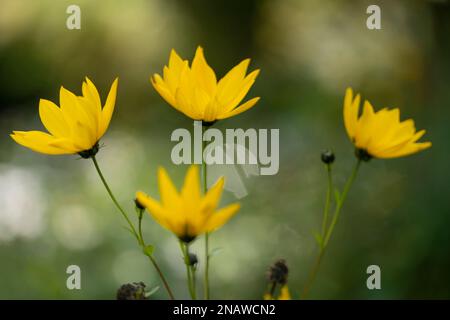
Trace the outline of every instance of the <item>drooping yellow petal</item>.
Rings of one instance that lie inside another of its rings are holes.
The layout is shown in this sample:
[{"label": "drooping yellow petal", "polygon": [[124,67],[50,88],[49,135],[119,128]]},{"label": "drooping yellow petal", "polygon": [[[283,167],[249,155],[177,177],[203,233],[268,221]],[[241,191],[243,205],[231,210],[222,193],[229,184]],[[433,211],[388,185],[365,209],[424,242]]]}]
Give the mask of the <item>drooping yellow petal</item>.
[{"label": "drooping yellow petal", "polygon": [[176,227],[170,223],[170,219],[167,215],[163,207],[155,200],[146,194],[140,191],[136,192],[136,199],[140,205],[146,208],[155,220],[162,226],[169,230],[172,230]]},{"label": "drooping yellow petal", "polygon": [[218,120],[227,118],[232,117],[239,114],[244,112],[248,110],[254,106],[260,99],[260,97],[256,97],[249,100],[235,109],[230,112],[221,114],[217,117]]},{"label": "drooping yellow petal", "polygon": [[377,156],[377,157],[382,158],[394,158],[406,156],[416,153],[429,148],[432,146],[432,142],[425,142],[421,143],[417,143],[405,145],[404,147],[397,150],[388,152],[382,151],[381,150]]},{"label": "drooping yellow petal", "polygon": [[19,144],[32,150],[40,153],[54,155],[69,154],[75,152],[68,146],[60,147],[52,146],[51,143],[57,141],[57,139],[50,135],[46,133],[39,131],[30,131],[26,132],[22,131],[13,131],[13,134],[10,135],[13,140]]}]

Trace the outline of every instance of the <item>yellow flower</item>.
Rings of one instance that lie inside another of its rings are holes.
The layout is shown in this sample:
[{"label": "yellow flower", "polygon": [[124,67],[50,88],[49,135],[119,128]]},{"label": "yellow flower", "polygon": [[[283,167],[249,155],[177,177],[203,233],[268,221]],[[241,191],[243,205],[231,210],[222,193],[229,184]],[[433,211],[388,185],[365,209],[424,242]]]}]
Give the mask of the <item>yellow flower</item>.
[{"label": "yellow flower", "polygon": [[178,193],[166,171],[160,167],[158,171],[158,182],[161,201],[159,202],[142,192],[138,191],[136,195],[137,202],[148,210],[155,220],[162,226],[173,232],[179,239],[187,243],[195,239],[198,235],[216,230],[226,223],[240,208],[239,203],[235,203],[218,210],[217,209],[224,186],[224,177],[220,178],[207,192],[204,196],[201,193],[199,178],[199,171],[197,166],[193,165],[188,169],[184,183],[180,193]]},{"label": "yellow flower", "polygon": [[291,300],[291,297],[289,289],[287,284],[286,284],[281,287],[279,295],[277,299],[276,299],[269,293],[264,294],[263,299],[266,300]]},{"label": "yellow flower", "polygon": [[151,82],[160,95],[173,107],[187,116],[195,120],[201,120],[205,122],[212,122],[237,115],[249,109],[255,105],[260,97],[253,98],[244,103],[239,105],[246,95],[252,86],[260,70],[256,70],[247,75],[246,74],[250,59],[244,60],[232,69],[221,79],[217,81],[214,70],[208,65],[205,59],[202,48],[198,46],[190,68],[187,60],[183,60],[174,50],[171,51],[168,66],[164,66],[163,77],[158,74],[154,74],[151,78]]},{"label": "yellow flower", "polygon": [[278,300],[291,300],[291,297],[288,286],[286,285],[285,285],[281,288],[280,292],[280,296],[279,294]]},{"label": "yellow flower", "polygon": [[118,82],[118,78],[114,80],[104,106],[102,107],[99,94],[94,84],[87,77],[82,86],[82,96],[77,96],[63,87],[60,90],[60,107],[48,100],[41,99],[39,105],[39,112],[41,120],[43,124],[49,133],[38,131],[15,131],[10,135],[17,143],[34,151],[46,154],[54,155],[79,153],[82,157],[88,157],[94,155],[98,150],[98,141],[105,133],[109,125],[114,109]]},{"label": "yellow flower", "polygon": [[352,88],[348,88],[346,91],[343,114],[345,127],[348,135],[357,149],[357,154],[362,160],[367,160],[372,157],[379,158],[395,158],[410,155],[431,147],[431,142],[416,142],[425,134],[425,130],[416,131],[414,121],[410,119],[404,121],[400,121],[400,112],[398,108],[389,110],[385,108],[375,112],[370,102],[366,100],[363,107],[362,115],[359,117],[360,98],[359,94],[354,97]]}]

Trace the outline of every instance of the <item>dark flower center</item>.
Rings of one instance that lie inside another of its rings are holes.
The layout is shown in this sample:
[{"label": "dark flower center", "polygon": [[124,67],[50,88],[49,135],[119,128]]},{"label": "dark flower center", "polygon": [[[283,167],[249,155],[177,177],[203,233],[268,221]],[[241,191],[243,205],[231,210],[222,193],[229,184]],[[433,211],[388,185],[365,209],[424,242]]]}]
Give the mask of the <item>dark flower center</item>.
[{"label": "dark flower center", "polygon": [[98,153],[99,149],[99,146],[98,141],[92,148],[88,150],[82,151],[78,153],[82,158],[87,159],[88,159],[94,156]]},{"label": "dark flower center", "polygon": [[373,156],[368,153],[366,149],[358,148],[355,149],[355,154],[357,158],[361,160],[366,162],[373,158]]}]

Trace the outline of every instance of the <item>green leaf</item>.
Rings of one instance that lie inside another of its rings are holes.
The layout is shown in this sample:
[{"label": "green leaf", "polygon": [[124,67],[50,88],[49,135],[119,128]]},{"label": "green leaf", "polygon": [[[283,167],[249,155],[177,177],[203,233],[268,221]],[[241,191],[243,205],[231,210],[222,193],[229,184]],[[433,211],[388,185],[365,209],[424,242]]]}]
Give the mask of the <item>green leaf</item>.
[{"label": "green leaf", "polygon": [[152,256],[152,255],[154,251],[154,246],[150,245],[146,245],[143,249],[144,254],[148,256]]},{"label": "green leaf", "polygon": [[145,293],[145,297],[148,298],[156,293],[160,288],[160,286],[157,286],[153,288],[149,291]]}]

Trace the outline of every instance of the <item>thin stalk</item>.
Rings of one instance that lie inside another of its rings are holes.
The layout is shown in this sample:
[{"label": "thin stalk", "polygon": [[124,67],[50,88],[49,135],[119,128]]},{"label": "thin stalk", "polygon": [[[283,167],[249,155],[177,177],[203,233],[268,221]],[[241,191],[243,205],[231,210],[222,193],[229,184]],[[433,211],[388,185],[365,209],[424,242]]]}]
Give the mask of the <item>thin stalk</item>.
[{"label": "thin stalk", "polygon": [[[156,261],[152,255],[147,253],[144,250],[144,254],[148,257],[158,274],[171,300],[175,300],[173,294],[169,285],[160,268]],[[142,218],[143,210],[141,210],[139,215],[138,230],[138,234],[140,238],[140,242],[143,249],[146,248],[145,240],[144,240],[142,232]]]},{"label": "thin stalk", "polygon": [[189,252],[188,245],[184,243],[181,241],[179,241],[181,252],[182,250],[183,258],[184,262],[186,266],[186,270],[188,286],[188,289],[192,300],[196,300],[196,294],[195,285],[193,282],[195,278],[192,273],[193,273],[193,270],[191,269],[189,257]]},{"label": "thin stalk", "polygon": [[[205,243],[204,252],[205,258],[204,281],[204,298],[205,300],[209,300],[210,296],[209,285],[209,235],[207,231],[205,234]],[[205,141],[202,141],[202,167],[203,189],[204,196],[207,192],[207,167],[206,163],[203,158],[203,153],[205,149]]]},{"label": "thin stalk", "polygon": [[335,227],[339,218],[341,210],[351,186],[353,183],[358,171],[361,162],[362,161],[358,159],[349,178],[348,178],[343,191],[338,200],[333,216],[331,223],[326,232],[326,235],[324,239],[322,239],[322,244],[319,250],[319,253],[316,259],[305,286],[301,298],[305,299],[308,294],[313,283],[316,277],[328,244]]},{"label": "thin stalk", "polygon": [[130,220],[128,216],[122,208],[116,199],[104,177],[100,168],[97,161],[95,156],[92,156],[92,160],[101,180],[103,183],[111,199],[118,209],[128,224],[132,233],[136,238],[139,243],[139,237],[133,224]]},{"label": "thin stalk", "polygon": [[343,191],[339,198],[339,200],[337,204],[336,205],[335,211],[333,215],[333,219],[325,237],[324,242],[324,247],[326,247],[330,239],[340,215],[341,209],[345,201],[350,188],[353,183],[356,176],[361,163],[361,159],[358,159],[355,165],[351,174],[346,183]]},{"label": "thin stalk", "polygon": [[326,200],[324,210],[322,225],[322,234],[321,232],[322,238],[322,242],[321,246],[323,246],[323,239],[325,238],[326,230],[326,229],[328,225],[328,217],[331,199],[332,194],[333,190],[333,186],[332,175],[331,164],[327,164],[328,187],[327,189]]},{"label": "thin stalk", "polygon": [[[118,209],[128,224],[131,232],[138,242],[142,249],[145,249],[145,244],[143,240],[141,226],[141,219],[139,219],[139,231],[137,232],[133,224],[126,213],[120,205],[116,199],[104,177],[95,156],[91,156],[92,160],[99,176],[111,199]],[[171,299],[174,300],[173,294],[161,270],[155,260],[151,255],[146,254],[144,255],[148,256],[154,267],[158,273]]]}]

